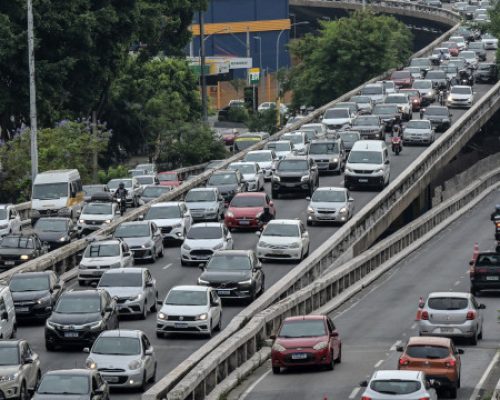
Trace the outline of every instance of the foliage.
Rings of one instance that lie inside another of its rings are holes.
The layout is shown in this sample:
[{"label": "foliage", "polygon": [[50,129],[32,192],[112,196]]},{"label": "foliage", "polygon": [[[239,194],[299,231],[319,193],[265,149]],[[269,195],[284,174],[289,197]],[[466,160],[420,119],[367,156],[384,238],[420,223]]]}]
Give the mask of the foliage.
[{"label": "foliage", "polygon": [[322,105],[388,69],[399,66],[405,62],[411,54],[411,47],[412,35],[405,25],[390,16],[377,15],[370,11],[356,11],[350,17],[328,22],[323,20],[321,30],[317,36],[307,35],[303,39],[292,42],[290,46],[294,56],[299,60],[299,64],[292,69],[289,79],[288,88],[293,90],[294,95],[292,108],[297,108],[301,105],[311,105],[315,107]]},{"label": "foliage", "polygon": [[102,170],[98,171],[98,178],[100,183],[103,184],[107,184],[110,180],[115,179],[123,178],[128,176],[128,168],[123,165],[119,165],[115,167],[111,167],[106,171]]},{"label": "foliage", "polygon": [[232,122],[243,123],[247,121],[249,117],[249,113],[245,107],[230,107],[228,113],[228,121]]},{"label": "foliage", "polygon": [[274,109],[253,113],[250,117],[247,123],[248,129],[252,132],[267,132],[270,134],[276,133],[278,131],[277,122],[277,113],[275,109]]},{"label": "foliage", "polygon": [[[78,169],[85,184],[91,182],[92,176],[92,162],[94,153],[102,154],[106,151],[110,134],[101,127],[93,132],[89,123],[83,122],[65,122],[55,128],[45,129],[38,132],[39,168],[41,172],[54,169]],[[30,131],[26,130],[0,148],[0,160],[5,177],[0,181],[0,202],[14,202],[29,200],[31,185]]]},{"label": "foliage", "polygon": [[[490,18],[490,22],[484,26],[484,29],[488,31],[497,38],[500,38],[500,2],[496,2],[494,7],[489,13]],[[500,48],[498,48],[496,52],[496,61],[498,66],[500,67]]]}]

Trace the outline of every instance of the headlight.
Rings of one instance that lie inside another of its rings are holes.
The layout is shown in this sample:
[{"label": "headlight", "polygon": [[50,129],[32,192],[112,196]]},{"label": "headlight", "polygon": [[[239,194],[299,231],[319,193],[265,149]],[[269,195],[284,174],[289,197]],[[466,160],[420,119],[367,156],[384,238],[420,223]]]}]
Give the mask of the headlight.
[{"label": "headlight", "polygon": [[309,205],[307,208],[307,212],[310,213],[314,213],[315,210],[311,207]]},{"label": "headlight", "polygon": [[337,157],[335,157],[331,159],[331,162],[335,163],[339,163],[337,162],[339,161]]},{"label": "headlight", "polygon": [[95,330],[100,329],[104,326],[103,321],[99,321],[94,323],[88,325],[88,326],[90,330]]},{"label": "headlight", "polygon": [[22,260],[28,260],[30,258],[29,255],[21,255],[20,258]]},{"label": "headlight", "polygon": [[144,249],[151,249],[153,247],[153,243],[151,242],[150,242],[143,244],[141,247]]},{"label": "headlight", "polygon": [[310,176],[309,173],[308,175],[305,175],[301,177],[301,181],[305,181],[309,180]]},{"label": "headlight", "polygon": [[87,269],[87,266],[85,264],[81,264],[81,262],[78,267],[80,269]]},{"label": "headlight", "polygon": [[229,218],[233,218],[234,216],[234,214],[232,212],[228,211],[227,211],[225,215]]},{"label": "headlight", "polygon": [[13,374],[0,376],[0,382],[11,381],[12,381],[16,380],[19,375],[19,372],[17,372]]},{"label": "headlight", "polygon": [[135,361],[131,361],[128,365],[128,368],[132,370],[136,370],[140,368],[141,366],[141,360],[133,360]]},{"label": "headlight", "polygon": [[448,96],[447,100],[450,101],[452,101],[452,99],[453,101],[452,96]]},{"label": "headlight", "polygon": [[141,293],[140,292],[137,296],[133,297],[132,297],[128,300],[133,301],[138,301],[142,299],[143,298],[143,294]]},{"label": "headlight", "polygon": [[222,249],[224,245],[223,243],[221,243],[217,244],[217,245],[213,247],[213,251],[214,250]]},{"label": "headlight", "polygon": [[63,237],[62,237],[57,241],[61,242],[64,242],[69,241],[69,237],[65,236]]},{"label": "headlight", "polygon": [[49,303],[51,301],[51,297],[50,296],[47,296],[43,297],[37,300],[37,304]]},{"label": "headlight", "polygon": [[433,94],[433,92],[431,91],[427,93],[428,96],[432,96]]},{"label": "headlight", "polygon": [[104,224],[110,224],[111,223],[111,219],[108,219],[102,222],[106,223]]},{"label": "headlight", "polygon": [[279,182],[281,180],[279,176],[275,175],[273,175],[272,178],[273,181],[275,181]]},{"label": "headlight", "polygon": [[80,219],[79,222],[81,224],[85,224],[85,220],[84,219]]},{"label": "headlight", "polygon": [[344,207],[340,209],[339,212],[339,213],[343,214],[347,213],[348,209],[347,211],[347,208]]},{"label": "headlight", "polygon": [[210,208],[206,211],[213,212],[217,211],[217,208],[215,207],[211,208]]},{"label": "headlight", "polygon": [[259,241],[257,245],[259,247],[268,248],[272,246],[270,244],[263,241]]},{"label": "headlight", "polygon": [[291,244],[288,246],[291,248],[299,248],[300,246],[298,242],[295,242]]},{"label": "headlight", "polygon": [[183,249],[188,250],[188,251],[192,249],[191,248],[188,244],[185,243],[182,245]]},{"label": "headlight", "polygon": [[374,170],[374,173],[382,173],[385,171],[383,170],[385,169],[382,168]]},{"label": "headlight", "polygon": [[56,324],[52,323],[51,321],[47,320],[46,323],[46,327],[50,329],[56,329]]},{"label": "headlight", "polygon": [[252,280],[250,279],[243,281],[239,281],[238,283],[239,285],[243,285],[247,286],[252,284]]},{"label": "headlight", "polygon": [[180,223],[179,223],[172,225],[172,227],[173,229],[182,227],[182,224]]},{"label": "headlight", "polygon": [[121,263],[119,262],[113,264],[112,265],[111,263],[110,268],[119,268],[121,267]]},{"label": "headlight", "polygon": [[278,343],[274,343],[272,347],[272,350],[279,352],[282,352],[286,350],[286,348]]},{"label": "headlight", "polygon": [[314,350],[321,350],[327,348],[328,344],[328,342],[324,341],[325,342],[320,342],[318,343],[314,346],[313,347]]},{"label": "headlight", "polygon": [[201,285],[209,285],[209,282],[201,279],[199,277],[198,280],[198,284]]},{"label": "headlight", "polygon": [[167,319],[167,315],[162,312],[159,312],[157,316],[158,318],[158,319],[162,320],[166,320]]},{"label": "headlight", "polygon": [[89,369],[97,369],[97,365],[93,360],[89,359],[87,359],[86,363],[86,367]]},{"label": "headlight", "polygon": [[350,168],[346,167],[345,170],[346,172],[353,173],[353,170]]},{"label": "headlight", "polygon": [[208,316],[208,314],[207,313],[203,313],[201,314],[197,316],[196,315],[196,320],[200,320],[202,321],[207,320]]}]

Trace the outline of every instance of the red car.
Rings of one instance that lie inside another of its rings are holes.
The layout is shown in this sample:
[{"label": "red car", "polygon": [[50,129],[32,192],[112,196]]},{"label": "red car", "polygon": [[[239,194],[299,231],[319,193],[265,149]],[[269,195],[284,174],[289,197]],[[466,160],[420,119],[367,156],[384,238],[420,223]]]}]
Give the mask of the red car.
[{"label": "red car", "polygon": [[259,218],[264,211],[264,207],[268,207],[271,214],[275,217],[276,215],[276,211],[273,203],[265,192],[245,192],[243,193],[237,193],[231,201],[225,215],[225,224],[230,229],[236,228],[243,229],[258,229],[262,228],[262,224]]},{"label": "red car", "polygon": [[405,93],[409,95],[412,106],[412,111],[419,111],[421,107],[421,95],[419,91],[415,89],[401,89],[400,91],[401,93]]},{"label": "red car", "polygon": [[158,173],[158,179],[160,183],[158,183],[162,186],[165,186],[176,187],[182,184],[182,180],[179,175],[176,171],[168,171],[166,172],[162,172]]},{"label": "red car", "polygon": [[342,345],[341,340],[332,320],[328,317],[323,315],[308,315],[286,318],[282,324],[277,335],[270,338],[274,340],[271,353],[272,369],[274,374],[279,374],[282,368],[297,366],[314,365],[326,366],[328,370],[333,370],[336,363],[341,363],[341,352]]},{"label": "red car", "polygon": [[395,71],[392,73],[390,78],[398,88],[411,88],[414,80],[410,71],[406,70],[401,70],[399,71]]},{"label": "red car", "polygon": [[230,146],[234,144],[234,142],[238,135],[238,130],[236,129],[229,129],[221,132],[222,137],[223,141],[226,146]]},{"label": "red car", "polygon": [[458,44],[455,42],[450,41],[446,41],[441,44],[441,47],[444,47],[448,48],[452,57],[457,57],[459,54],[460,50]]}]

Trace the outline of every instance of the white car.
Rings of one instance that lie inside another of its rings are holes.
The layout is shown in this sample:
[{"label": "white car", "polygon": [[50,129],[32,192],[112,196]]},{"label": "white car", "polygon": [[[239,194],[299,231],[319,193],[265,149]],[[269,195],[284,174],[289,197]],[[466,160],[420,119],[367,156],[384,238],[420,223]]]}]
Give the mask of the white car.
[{"label": "white car", "polygon": [[151,175],[156,175],[157,173],[157,168],[156,164],[152,163],[146,163],[142,164],[139,164],[134,168],[138,170],[142,170],[146,171],[146,174]]},{"label": "white car", "polygon": [[390,80],[385,80],[383,81],[376,81],[376,84],[381,84],[383,87],[386,95],[395,93],[397,92],[397,88],[394,82]]},{"label": "white car", "polygon": [[273,150],[275,153],[278,159],[280,160],[292,154],[293,152],[294,147],[292,143],[288,140],[281,140],[277,141],[271,141],[267,143],[265,148],[268,150]]},{"label": "white car", "polygon": [[328,133],[335,132],[340,129],[350,127],[353,120],[354,116],[349,108],[331,108],[326,110],[324,114],[321,122],[326,126]]},{"label": "white car", "polygon": [[154,349],[146,335],[141,330],[131,330],[121,329],[119,330],[110,330],[102,332],[93,344],[91,349],[85,347],[84,351],[90,353],[86,361],[86,367],[89,369],[98,370],[103,379],[107,382],[110,387],[119,388],[139,388],[144,391],[148,383],[156,381],[157,361]]},{"label": "white car", "polygon": [[21,219],[17,211],[12,204],[5,204],[0,206],[0,237],[7,235],[12,233],[17,234],[21,233],[22,228],[22,224]]},{"label": "white car", "polygon": [[484,48],[487,50],[496,50],[498,46],[498,39],[492,35],[488,33],[486,33],[482,35],[481,40],[484,44]]},{"label": "white car", "polygon": [[327,129],[324,124],[320,123],[310,123],[302,125],[301,129],[307,130],[308,129],[314,129],[316,132],[316,138],[320,139],[325,137],[327,133]]},{"label": "white car", "polygon": [[187,207],[185,202],[162,202],[152,205],[143,219],[153,221],[160,229],[164,242],[171,240],[178,241],[183,241],[186,235],[186,233],[190,228],[193,221],[190,211]]},{"label": "white car", "polygon": [[467,46],[465,39],[461,36],[451,36],[448,40],[456,43],[459,49],[459,51],[465,50]]},{"label": "white car", "polygon": [[140,190],[142,192],[147,185],[159,185],[159,180],[156,175],[137,175],[139,176],[135,176],[135,178],[138,182],[140,186]]},{"label": "white car", "polygon": [[345,223],[351,218],[354,212],[354,201],[351,197],[348,190],[344,188],[330,187],[319,187],[313,194],[310,199],[310,202],[307,208],[307,225],[312,225],[316,222],[336,222]]},{"label": "white car", "polygon": [[157,337],[162,337],[169,333],[203,334],[211,337],[214,330],[220,331],[222,324],[222,310],[221,301],[216,291],[210,287],[193,285],[191,286],[177,286],[172,288],[166,297],[157,315],[156,328]]},{"label": "white car", "polygon": [[367,96],[358,95],[351,97],[350,101],[355,102],[357,105],[360,111],[358,115],[361,114],[371,114],[371,112],[373,108],[373,103],[372,99],[368,96]]},{"label": "white car", "polygon": [[360,92],[359,95],[366,96],[370,97],[374,104],[382,102],[385,96],[385,92],[384,87],[383,85],[376,83],[378,84],[368,84],[363,87]]},{"label": "white car", "polygon": [[307,136],[305,132],[297,131],[293,132],[291,132],[283,134],[280,138],[282,140],[286,140],[290,141],[293,145],[295,151],[300,154],[306,154],[308,149]]},{"label": "white car", "polygon": [[118,204],[115,202],[92,202],[85,205],[78,219],[77,228],[80,234],[101,229],[105,225],[112,223],[115,219],[120,218],[120,210]]},{"label": "white car", "polygon": [[247,153],[244,159],[245,162],[254,162],[258,164],[261,169],[264,173],[264,177],[266,180],[270,180],[272,175],[272,171],[274,164],[278,159],[276,155],[273,150],[258,150],[254,151],[251,151]]},{"label": "white car", "polygon": [[233,170],[239,170],[242,175],[243,179],[247,184],[247,191],[260,191],[264,190],[265,181],[264,176],[264,172],[261,168],[258,163],[254,162],[232,162],[228,167],[228,169]]},{"label": "white car", "polygon": [[403,130],[403,142],[405,145],[410,143],[425,144],[431,144],[435,139],[435,132],[433,128],[430,120],[412,120],[407,123]]},{"label": "white car", "polygon": [[288,219],[277,219],[269,221],[262,233],[257,232],[260,236],[257,246],[257,257],[261,260],[271,259],[278,260],[301,260],[309,254],[309,250],[310,242],[309,235],[303,224],[300,220]]},{"label": "white car", "polygon": [[468,63],[471,68],[476,69],[477,69],[478,63],[479,62],[475,51],[462,51],[459,55],[458,57],[463,59]]},{"label": "white car", "polygon": [[78,281],[81,286],[88,282],[98,282],[105,271],[110,269],[131,267],[134,261],[131,253],[126,243],[118,239],[98,241],[89,244],[85,251],[78,267]]},{"label": "white car", "polygon": [[[258,111],[261,112],[268,111],[272,109],[276,110],[276,103],[274,102],[262,102],[258,107]],[[285,104],[281,103],[280,104],[280,114],[285,114],[288,112],[288,108]]]},{"label": "white car", "polygon": [[407,121],[412,120],[412,107],[409,96],[404,93],[394,93],[386,96],[383,103],[386,104],[393,104],[397,105],[398,109],[402,115],[402,118]]},{"label": "white car", "polygon": [[216,222],[210,222],[206,223],[201,223],[193,224],[188,232],[181,249],[181,265],[197,264],[207,262],[216,250],[232,250],[234,245],[231,233],[224,223]]},{"label": "white car", "polygon": [[453,107],[458,108],[471,108],[474,98],[474,94],[471,86],[463,85],[455,85],[457,86],[452,86],[447,99],[447,106],[451,108]]}]

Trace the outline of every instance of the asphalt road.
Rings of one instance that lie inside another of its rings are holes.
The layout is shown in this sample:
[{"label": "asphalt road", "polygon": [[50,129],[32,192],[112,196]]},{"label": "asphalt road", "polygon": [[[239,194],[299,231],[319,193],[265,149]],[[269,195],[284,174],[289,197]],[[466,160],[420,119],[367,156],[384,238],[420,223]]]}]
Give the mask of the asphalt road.
[{"label": "asphalt road", "polygon": [[[122,320],[119,326],[123,329],[141,329],[147,334],[154,346],[158,361],[158,379],[165,375],[194,351],[203,345],[208,339],[188,336],[181,336],[165,339],[157,339],[155,335],[155,315],[149,315],[146,321],[132,320]],[[165,296],[172,287],[184,284],[196,284],[200,271],[195,267],[180,267],[180,247],[168,247],[165,252],[165,257],[152,264],[144,264],[149,268],[156,279],[161,299]],[[19,326],[18,337],[27,339],[33,348],[41,357],[43,372],[56,369],[84,367],[86,353],[71,351],[46,352],[44,345],[44,330],[43,325]],[[307,202],[304,198],[287,197],[275,201],[278,218],[300,218],[305,222]],[[426,147],[413,146],[404,148],[400,156],[391,156],[391,178],[393,179],[403,171]],[[282,263],[264,263],[263,268],[266,275],[266,286],[269,287],[292,269],[297,264]],[[312,251],[333,234],[339,228],[329,225],[309,227]],[[233,232],[235,249],[254,249],[257,242],[257,236],[250,232]],[[351,194],[355,201],[355,209],[359,210],[378,193],[368,191],[356,191]],[[244,303],[224,304],[223,324],[224,328],[234,316],[243,309]],[[320,179],[320,186],[343,186],[343,176],[322,175]],[[111,399],[139,399],[140,393],[119,393],[114,392]],[[490,85],[475,85],[476,99],[484,94]],[[462,110],[452,110],[454,122],[466,111]],[[357,332],[368,340],[367,334],[373,334],[372,329]],[[349,362],[349,346],[346,350],[346,362]],[[266,192],[270,192],[269,184],[266,184]],[[365,354],[371,360],[371,351]],[[78,289],[77,283],[70,285]],[[404,317],[394,321],[405,321]],[[385,308],[389,303],[380,304]],[[414,117],[418,119],[418,113],[414,113]]]}]

